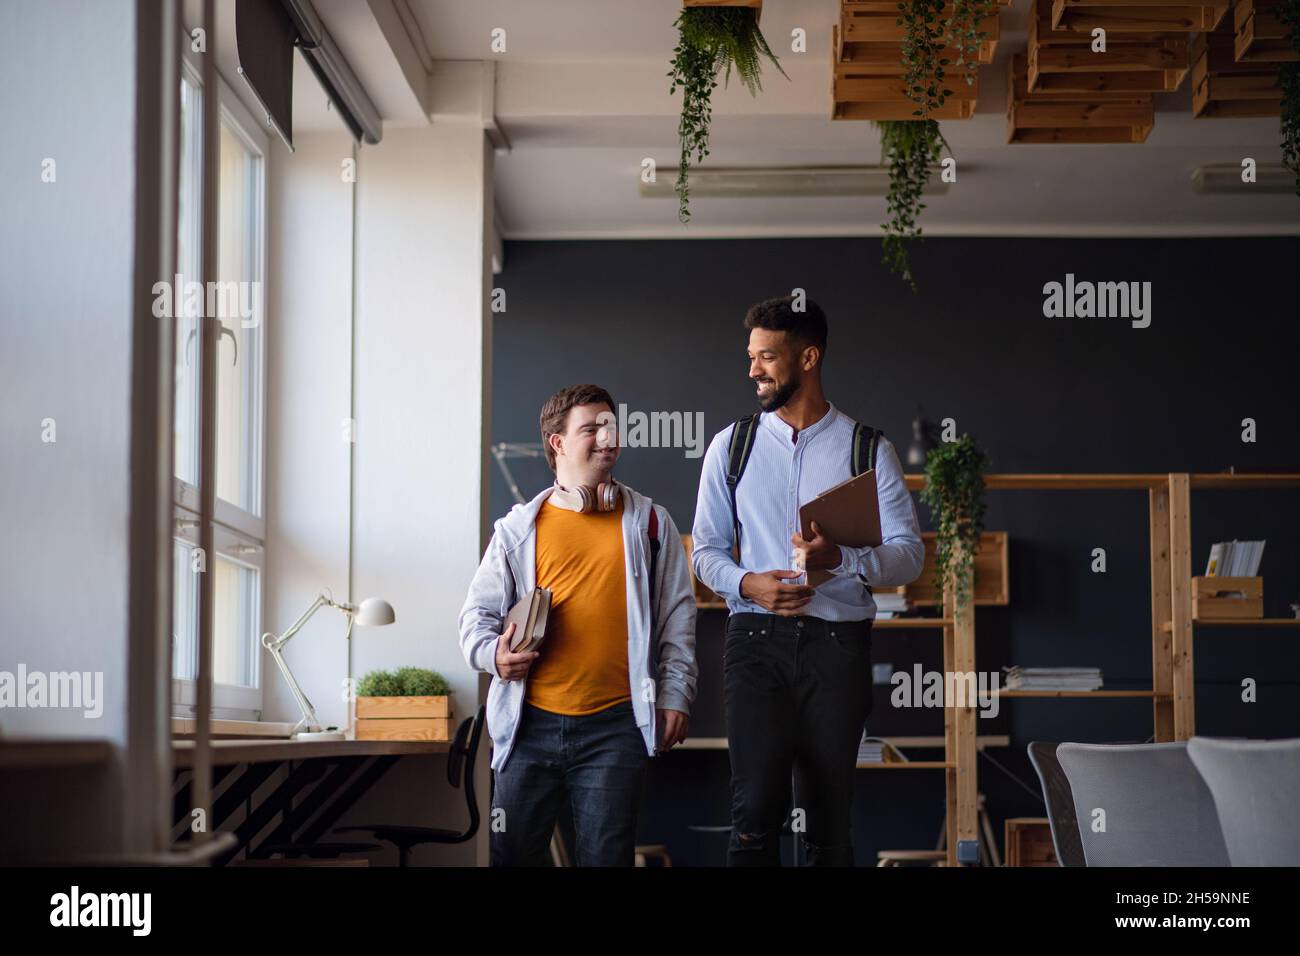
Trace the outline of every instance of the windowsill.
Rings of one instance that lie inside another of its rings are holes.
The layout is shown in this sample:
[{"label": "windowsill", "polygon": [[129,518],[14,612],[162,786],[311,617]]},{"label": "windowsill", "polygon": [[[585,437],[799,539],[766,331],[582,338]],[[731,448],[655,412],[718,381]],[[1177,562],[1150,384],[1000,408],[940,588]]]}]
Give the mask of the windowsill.
[{"label": "windowsill", "polygon": [[[253,721],[220,719],[211,719],[210,724],[210,732],[213,738],[288,738],[295,725],[291,722]],[[193,718],[179,718],[173,717],[170,722],[172,737],[182,739],[192,737],[196,731],[197,720]]]}]

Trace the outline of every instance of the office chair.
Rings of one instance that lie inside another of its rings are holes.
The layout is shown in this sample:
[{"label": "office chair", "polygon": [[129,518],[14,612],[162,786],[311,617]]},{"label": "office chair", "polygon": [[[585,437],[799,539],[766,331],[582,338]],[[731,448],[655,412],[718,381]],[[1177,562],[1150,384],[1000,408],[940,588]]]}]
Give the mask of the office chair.
[{"label": "office chair", "polygon": [[[1174,866],[1227,867],[1229,858],[1211,793],[1188,756],[1186,741],[1125,745],[1059,744],[1056,754],[1070,785],[1087,866]],[[1095,810],[1104,810],[1105,831],[1094,830]]]},{"label": "office chair", "polygon": [[1062,867],[1086,867],[1085,856],[1070,784],[1057,757],[1057,743],[1033,741],[1028,746],[1029,758],[1040,780],[1047,811],[1056,857]]},{"label": "office chair", "polygon": [[1211,792],[1232,866],[1300,866],[1300,816],[1295,809],[1300,792],[1300,739],[1257,741],[1235,741],[1193,737],[1188,743],[1189,757]]},{"label": "office chair", "polygon": [[400,867],[408,867],[410,849],[416,845],[427,843],[451,845],[465,842],[473,838],[481,822],[474,789],[474,766],[485,720],[485,706],[480,706],[474,718],[466,718],[459,726],[447,757],[447,779],[453,789],[464,786],[469,818],[468,828],[462,832],[446,829],[396,825],[361,825],[337,828],[334,833],[365,832],[372,834],[375,839],[392,843],[398,848]]}]

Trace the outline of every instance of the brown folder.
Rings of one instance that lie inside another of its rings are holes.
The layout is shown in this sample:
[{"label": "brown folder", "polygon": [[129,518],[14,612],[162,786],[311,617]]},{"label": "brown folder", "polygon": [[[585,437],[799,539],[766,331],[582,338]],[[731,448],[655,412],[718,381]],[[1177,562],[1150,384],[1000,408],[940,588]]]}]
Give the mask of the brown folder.
[{"label": "brown folder", "polygon": [[509,610],[502,630],[512,622],[517,626],[511,640],[511,651],[517,653],[538,649],[545,637],[546,625],[549,614],[552,596],[551,589],[536,587],[531,593],[524,596]]},{"label": "brown folder", "polygon": [[[815,520],[824,534],[837,544],[856,548],[881,545],[882,539],[876,478],[872,469],[822,492],[800,508],[801,533],[808,541],[815,537],[810,526]],[[816,587],[836,576],[827,570],[807,571],[807,584]]]}]

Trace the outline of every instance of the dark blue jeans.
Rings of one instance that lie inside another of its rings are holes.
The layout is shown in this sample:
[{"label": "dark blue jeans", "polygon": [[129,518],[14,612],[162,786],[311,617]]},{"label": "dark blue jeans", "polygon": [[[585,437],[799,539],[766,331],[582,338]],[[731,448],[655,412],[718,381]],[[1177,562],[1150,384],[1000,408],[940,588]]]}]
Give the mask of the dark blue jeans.
[{"label": "dark blue jeans", "polygon": [[629,866],[633,865],[639,804],[649,755],[630,700],[588,715],[571,716],[552,713],[525,703],[515,743],[503,769],[494,773],[493,813],[489,818],[491,866],[544,866],[550,862],[549,845],[564,798],[569,798],[575,833],[575,845],[569,849],[577,866]]},{"label": "dark blue jeans", "polygon": [[795,806],[804,812],[796,818],[809,865],[852,866],[854,861],[850,833],[857,754],[865,722],[872,706],[871,621],[833,622],[810,616],[787,617],[758,613],[731,614],[727,623],[723,655],[726,716],[732,774],[732,832],[728,850],[729,866],[780,865],[779,838],[789,810],[793,777]]}]

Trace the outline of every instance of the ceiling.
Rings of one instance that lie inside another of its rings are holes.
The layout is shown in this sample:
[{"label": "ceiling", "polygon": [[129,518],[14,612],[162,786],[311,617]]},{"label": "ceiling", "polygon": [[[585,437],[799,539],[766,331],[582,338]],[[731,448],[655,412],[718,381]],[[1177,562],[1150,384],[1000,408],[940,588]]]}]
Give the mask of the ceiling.
[{"label": "ceiling", "polygon": [[[423,65],[438,80],[437,61],[496,61],[496,121],[511,145],[496,157],[496,200],[505,238],[601,238],[880,235],[884,198],[694,198],[690,225],[678,223],[674,198],[642,198],[637,188],[643,159],[652,158],[660,169],[676,167],[678,94],[669,96],[667,72],[677,34],[672,25],[681,0],[315,0],[318,11],[390,126],[428,122],[417,98],[377,62],[387,53],[360,22],[380,11],[401,18]],[[1300,234],[1300,199],[1289,195],[1203,195],[1192,191],[1191,172],[1203,163],[1280,162],[1276,119],[1193,119],[1188,88],[1156,98],[1157,123],[1145,144],[1106,146],[1006,145],[1005,103],[1007,58],[1025,47],[1024,23],[1030,0],[1017,0],[1003,10],[996,61],[982,68],[978,111],[973,119],[940,124],[957,160],[958,180],[945,195],[928,198],[921,225],[932,235],[1187,235]],[[768,0],[760,23],[790,80],[767,65],[763,92],[753,99],[738,83],[715,92],[709,166],[853,165],[879,163],[879,138],[868,123],[831,121],[831,37],[839,0]],[[311,103],[295,104],[296,128],[335,123],[317,90],[301,82]],[[808,53],[789,53],[791,30],[807,31]],[[506,52],[492,52],[492,30],[505,29]]]}]

